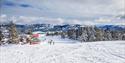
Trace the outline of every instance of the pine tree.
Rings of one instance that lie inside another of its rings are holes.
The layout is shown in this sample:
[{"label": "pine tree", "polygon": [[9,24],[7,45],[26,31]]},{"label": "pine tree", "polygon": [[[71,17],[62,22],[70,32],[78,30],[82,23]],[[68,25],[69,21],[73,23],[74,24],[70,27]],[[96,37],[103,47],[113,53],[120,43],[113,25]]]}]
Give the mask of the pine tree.
[{"label": "pine tree", "polygon": [[113,40],[118,40],[118,33],[119,35],[118,31],[112,31],[112,36]]},{"label": "pine tree", "polygon": [[26,39],[27,43],[30,43],[31,45],[32,41],[32,27],[29,27],[28,33],[27,31],[28,37]]},{"label": "pine tree", "polygon": [[32,35],[32,30],[30,28],[27,33],[28,35]]},{"label": "pine tree", "polygon": [[112,36],[111,31],[108,30],[106,33],[107,37],[107,40],[112,40]]},{"label": "pine tree", "polygon": [[82,41],[80,42],[84,42],[88,41],[88,37],[87,32],[85,29],[84,32],[83,31],[81,36],[79,36],[78,40]]},{"label": "pine tree", "polygon": [[65,33],[63,31],[61,34],[61,38],[65,39],[63,38],[65,38]]},{"label": "pine tree", "polygon": [[72,39],[72,29],[68,30],[67,34],[69,39]]},{"label": "pine tree", "polygon": [[3,37],[2,31],[0,31],[0,45],[2,45],[2,41]]},{"label": "pine tree", "polygon": [[103,32],[104,33],[101,29],[96,28],[96,36],[95,34],[96,38],[96,41],[103,41],[104,37],[103,34],[104,36]]},{"label": "pine tree", "polygon": [[19,43],[18,34],[16,28],[16,26],[11,20],[10,25],[9,31],[10,33],[10,39],[11,43],[15,44]]},{"label": "pine tree", "polygon": [[122,40],[125,40],[125,32],[122,36]]},{"label": "pine tree", "polygon": [[95,41],[96,39],[95,34],[96,32],[94,26],[89,26],[88,28],[87,26],[88,37],[88,41]]},{"label": "pine tree", "polygon": [[76,30],[74,28],[72,35],[72,39],[76,40],[77,38],[76,34]]},{"label": "pine tree", "polygon": [[1,29],[0,32],[0,43],[3,38],[3,35]]},{"label": "pine tree", "polygon": [[125,40],[125,31],[123,31],[122,34],[122,40]]}]

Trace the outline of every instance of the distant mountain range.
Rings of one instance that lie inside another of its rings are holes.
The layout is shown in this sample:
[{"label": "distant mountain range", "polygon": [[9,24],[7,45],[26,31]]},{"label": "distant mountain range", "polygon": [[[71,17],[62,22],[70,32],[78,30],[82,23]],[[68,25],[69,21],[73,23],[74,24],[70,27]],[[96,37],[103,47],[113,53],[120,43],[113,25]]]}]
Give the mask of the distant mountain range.
[{"label": "distant mountain range", "polygon": [[105,30],[112,30],[110,31],[117,30],[124,30],[125,32],[125,25],[103,25],[98,27]]}]

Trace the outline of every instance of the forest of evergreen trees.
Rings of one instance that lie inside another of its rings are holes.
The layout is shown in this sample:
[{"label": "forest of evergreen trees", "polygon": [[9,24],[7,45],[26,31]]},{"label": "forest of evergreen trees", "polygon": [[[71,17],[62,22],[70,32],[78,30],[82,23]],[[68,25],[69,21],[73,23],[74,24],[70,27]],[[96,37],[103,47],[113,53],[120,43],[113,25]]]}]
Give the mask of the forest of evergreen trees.
[{"label": "forest of evergreen trees", "polygon": [[122,30],[106,30],[99,28],[95,26],[83,26],[85,27],[80,27],[77,29],[73,28],[75,29],[70,29],[66,32],[63,32],[61,35],[62,38],[65,38],[66,37],[70,39],[78,40],[82,42],[86,42],[101,41],[106,41],[121,40],[125,40],[125,30],[120,31]]}]

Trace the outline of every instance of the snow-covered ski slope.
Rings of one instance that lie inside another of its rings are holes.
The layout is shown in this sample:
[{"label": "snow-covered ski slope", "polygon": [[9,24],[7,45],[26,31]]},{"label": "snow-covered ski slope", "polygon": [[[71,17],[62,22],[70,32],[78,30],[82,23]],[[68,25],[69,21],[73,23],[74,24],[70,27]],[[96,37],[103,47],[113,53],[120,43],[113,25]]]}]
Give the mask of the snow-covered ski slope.
[{"label": "snow-covered ski slope", "polygon": [[56,41],[55,36],[53,39],[54,40],[55,40],[56,44],[55,42],[55,45],[49,45],[49,44],[45,42],[40,44],[34,45],[27,45],[29,44],[23,45],[15,45],[1,46],[0,49],[0,63],[125,63],[125,41],[107,41],[93,42],[77,43],[64,43],[60,42],[62,43],[57,42],[57,41],[61,40],[59,41],[66,41],[66,40],[71,42],[71,41],[67,39],[64,39],[62,40],[58,38]]}]

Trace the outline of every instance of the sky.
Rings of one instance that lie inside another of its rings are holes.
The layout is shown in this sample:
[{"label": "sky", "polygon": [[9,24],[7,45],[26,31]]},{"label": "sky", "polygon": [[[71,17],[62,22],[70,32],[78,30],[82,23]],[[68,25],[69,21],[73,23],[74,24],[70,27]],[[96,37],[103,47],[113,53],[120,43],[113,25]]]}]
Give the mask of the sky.
[{"label": "sky", "polygon": [[105,24],[124,24],[125,22],[125,20],[123,19],[119,19],[115,17],[119,15],[124,15],[125,13],[125,0],[0,0],[0,16],[1,22],[4,22],[12,20],[16,23],[22,24],[26,24],[40,23],[57,24],[94,24],[98,23]]}]

